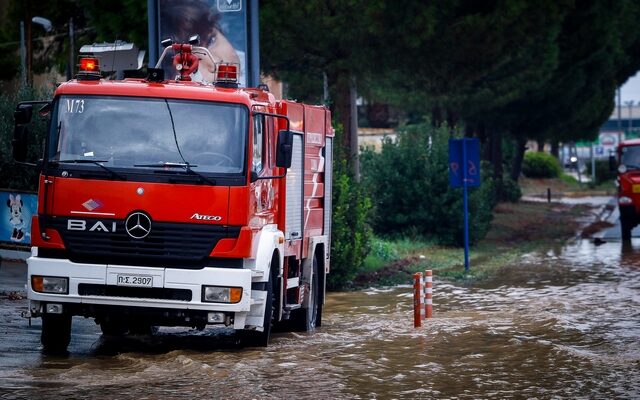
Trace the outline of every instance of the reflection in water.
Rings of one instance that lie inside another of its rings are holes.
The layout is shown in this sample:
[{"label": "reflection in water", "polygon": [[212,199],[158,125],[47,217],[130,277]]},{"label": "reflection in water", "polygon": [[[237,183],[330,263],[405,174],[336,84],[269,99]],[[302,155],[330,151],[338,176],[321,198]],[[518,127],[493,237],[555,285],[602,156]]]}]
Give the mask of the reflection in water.
[{"label": "reflection in water", "polygon": [[491,398],[635,398],[640,394],[640,246],[609,243],[597,247],[584,239],[543,255],[529,255],[518,265],[504,270],[497,279],[472,289],[435,280],[434,317],[418,330],[412,327],[411,288],[372,289],[355,293],[340,293],[329,295],[324,326],[314,334],[276,334],[269,349],[240,349],[229,332],[207,331],[197,335],[166,329],[156,336],[107,341],[99,336],[83,349],[75,348],[67,359],[43,358],[39,364],[25,366],[0,376],[0,388],[8,393],[0,398],[24,397],[71,398],[170,398],[187,397],[238,398]]}]

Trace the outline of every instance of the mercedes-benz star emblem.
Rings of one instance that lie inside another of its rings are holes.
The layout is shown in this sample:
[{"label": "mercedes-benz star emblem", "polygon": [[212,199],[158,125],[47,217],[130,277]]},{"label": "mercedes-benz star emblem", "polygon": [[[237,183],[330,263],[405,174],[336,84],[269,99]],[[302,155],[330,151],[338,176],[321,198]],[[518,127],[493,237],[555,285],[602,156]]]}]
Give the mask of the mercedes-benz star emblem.
[{"label": "mercedes-benz star emblem", "polygon": [[149,235],[151,228],[151,219],[145,214],[141,212],[134,212],[126,219],[125,224],[125,230],[129,236],[135,239],[142,239]]}]

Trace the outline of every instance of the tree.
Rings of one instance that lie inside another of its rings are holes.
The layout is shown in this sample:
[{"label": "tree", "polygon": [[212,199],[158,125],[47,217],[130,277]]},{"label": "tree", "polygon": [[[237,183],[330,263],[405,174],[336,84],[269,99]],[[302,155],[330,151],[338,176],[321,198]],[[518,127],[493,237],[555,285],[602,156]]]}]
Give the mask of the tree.
[{"label": "tree", "polygon": [[[27,55],[33,57],[31,70],[35,73],[42,73],[48,70],[65,71],[69,62],[69,24],[73,19],[75,42],[73,60],[77,58],[78,51],[82,45],[100,41],[112,42],[117,39],[135,43],[142,48],[147,47],[147,20],[146,1],[134,0],[125,0],[118,2],[99,0],[50,0],[46,2],[37,1],[9,0],[4,9],[0,9],[0,50],[0,66],[3,72],[2,80],[13,80],[20,72],[19,54],[20,20],[25,23],[26,43],[33,47],[27,50]],[[37,25],[31,23],[32,16],[40,16],[51,20],[53,28],[52,32],[45,32]]]},{"label": "tree", "polygon": [[309,82],[298,87],[292,87],[291,95],[302,100],[317,100],[321,97],[323,76],[327,77],[331,101],[330,108],[345,132],[342,139],[342,144],[353,168],[357,151],[357,139],[352,134],[354,129],[352,115],[352,91],[356,81],[370,68],[376,48],[367,21],[366,14],[373,3],[364,0],[330,1],[312,0],[301,2],[293,0],[261,2],[260,24],[261,28],[261,61],[263,72],[288,82]]}]

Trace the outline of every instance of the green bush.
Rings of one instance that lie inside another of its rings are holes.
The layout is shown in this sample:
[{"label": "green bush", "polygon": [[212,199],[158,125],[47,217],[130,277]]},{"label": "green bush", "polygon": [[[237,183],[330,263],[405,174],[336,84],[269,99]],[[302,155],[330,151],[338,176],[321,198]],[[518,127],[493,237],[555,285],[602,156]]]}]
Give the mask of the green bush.
[{"label": "green bush", "polygon": [[595,160],[595,175],[597,184],[607,181],[614,180],[617,175],[617,170],[611,170],[609,160],[607,159]]},{"label": "green bush", "polygon": [[518,202],[522,196],[522,192],[520,187],[519,187],[518,183],[508,178],[503,178],[501,190],[501,201],[514,202]]},{"label": "green bush", "polygon": [[[328,276],[327,283],[328,288],[333,290],[349,288],[358,271],[362,270],[365,259],[370,250],[370,244],[372,233],[369,225],[371,206],[371,200],[366,194],[362,185],[354,179],[348,168],[345,155],[340,146],[334,146],[333,202],[331,256],[331,272]],[[343,129],[338,128],[336,132],[335,143],[341,143],[340,138]]]},{"label": "green bush", "polygon": [[[398,132],[397,141],[385,138],[380,154],[368,149],[361,156],[363,180],[374,202],[374,230],[381,235],[405,236],[411,234],[435,240],[440,243],[462,245],[464,240],[463,235],[463,202],[462,189],[452,189],[449,185],[448,158],[448,147],[449,131],[445,128],[436,128],[427,123],[405,127]],[[489,168],[480,168],[483,173],[481,187],[469,189],[469,235],[471,243],[475,243],[487,233],[492,216],[492,209],[495,204],[493,180],[486,173]]]},{"label": "green bush", "polygon": [[525,153],[522,168],[523,174],[529,178],[554,178],[559,177],[562,170],[559,162],[553,155],[542,152],[534,152],[530,151]]}]

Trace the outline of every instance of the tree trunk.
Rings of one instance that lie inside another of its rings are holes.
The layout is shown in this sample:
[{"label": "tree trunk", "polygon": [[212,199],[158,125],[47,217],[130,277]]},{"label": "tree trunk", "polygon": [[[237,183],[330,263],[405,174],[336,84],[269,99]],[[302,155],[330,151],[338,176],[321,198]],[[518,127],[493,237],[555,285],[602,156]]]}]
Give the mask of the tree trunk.
[{"label": "tree trunk", "polygon": [[559,141],[556,139],[555,139],[551,141],[551,153],[555,158],[559,159]]},{"label": "tree trunk", "polygon": [[544,152],[544,147],[545,143],[544,139],[541,139],[537,140],[537,151],[540,152]]},{"label": "tree trunk", "polygon": [[336,71],[328,71],[327,74],[331,99],[331,103],[330,108],[333,116],[343,128],[343,133],[341,143],[342,147],[341,152],[342,157],[346,157],[350,169],[354,177],[359,176],[358,150],[357,135],[357,107],[355,103],[356,92],[355,87],[355,82],[348,71],[342,70]]},{"label": "tree trunk", "polygon": [[520,176],[522,169],[522,163],[524,158],[524,154],[526,150],[526,138],[519,136],[516,141],[517,142],[515,156],[511,168],[510,178],[515,182],[517,182]]},{"label": "tree trunk", "polygon": [[358,121],[357,98],[357,89],[355,76],[351,75],[349,81],[350,124],[348,133],[350,137],[350,155],[352,171],[354,177],[356,181],[360,181],[359,145],[358,140]]},{"label": "tree trunk", "polygon": [[490,146],[491,162],[493,166],[493,172],[494,178],[496,185],[496,195],[498,199],[502,198],[503,175],[502,156],[502,139],[501,134],[493,130],[489,134],[490,142]]},{"label": "tree trunk", "polygon": [[25,32],[26,61],[26,79],[29,84],[33,82],[33,74],[32,69],[33,57],[32,34],[31,0],[26,0],[24,4]]}]

